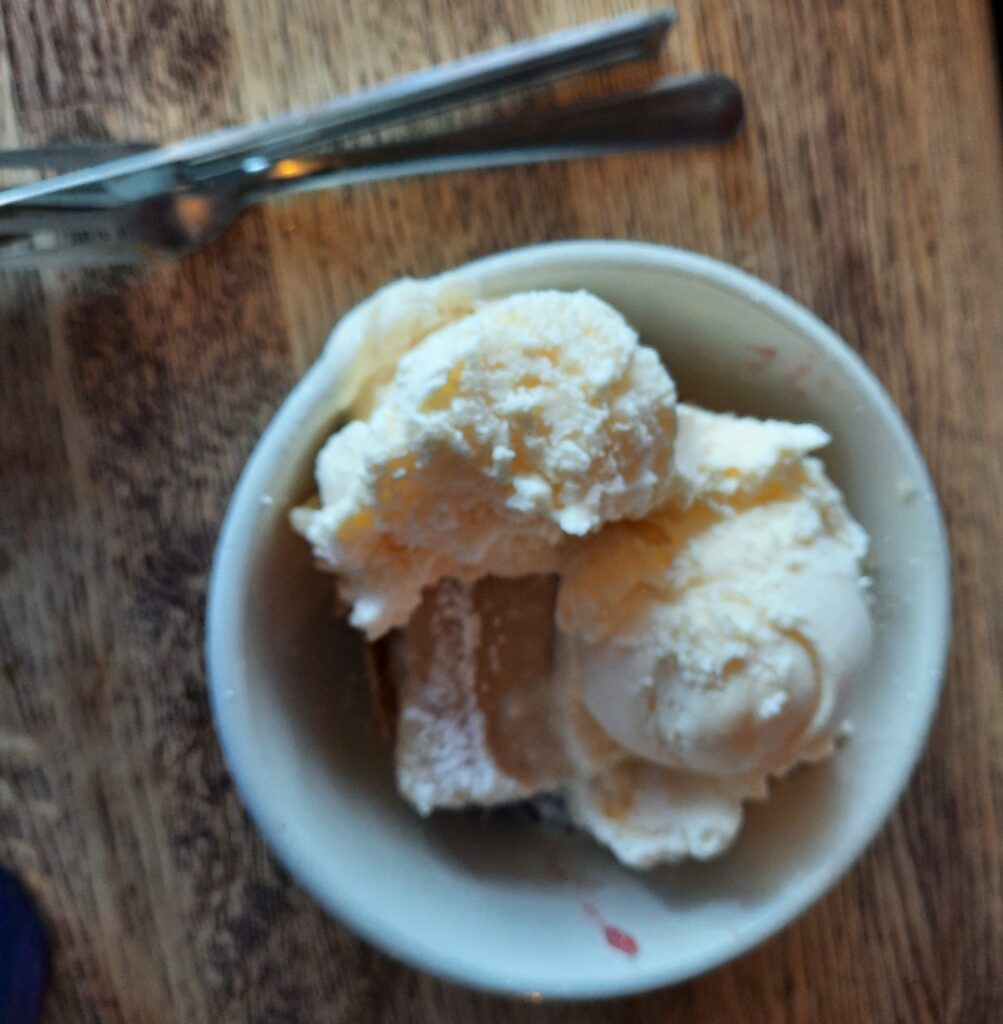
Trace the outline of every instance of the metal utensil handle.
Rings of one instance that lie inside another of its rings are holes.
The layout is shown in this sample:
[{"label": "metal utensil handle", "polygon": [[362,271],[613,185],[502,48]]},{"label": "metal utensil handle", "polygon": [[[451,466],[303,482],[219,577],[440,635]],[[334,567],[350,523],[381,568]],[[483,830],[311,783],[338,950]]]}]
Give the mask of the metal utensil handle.
[{"label": "metal utensil handle", "polygon": [[658,12],[627,15],[519,42],[408,75],[361,92],[334,99],[326,106],[298,115],[291,115],[256,126],[259,137],[240,142],[228,155],[271,156],[309,153],[311,148],[347,136],[386,127],[586,71],[639,58],[655,51],[676,18],[669,9]]},{"label": "metal utensil handle", "polygon": [[355,133],[389,125],[589,69],[641,57],[658,45],[675,19],[671,10],[647,14],[624,16],[517,43],[412,74],[357,93],[337,97],[321,107],[254,124],[219,130],[160,148],[0,192],[0,208],[22,202],[41,203],[51,194],[91,186],[120,188],[130,202],[170,186],[174,176],[177,184],[207,179],[245,159],[307,152],[309,148]]},{"label": "metal utensil handle", "polygon": [[248,203],[280,195],[381,179],[574,158],[605,153],[628,152],[714,143],[733,137],[744,117],[741,89],[731,80],[716,73],[666,80],[644,90],[562,108],[553,108],[399,143],[347,151],[325,158],[279,161],[269,173],[268,180],[250,190]]}]

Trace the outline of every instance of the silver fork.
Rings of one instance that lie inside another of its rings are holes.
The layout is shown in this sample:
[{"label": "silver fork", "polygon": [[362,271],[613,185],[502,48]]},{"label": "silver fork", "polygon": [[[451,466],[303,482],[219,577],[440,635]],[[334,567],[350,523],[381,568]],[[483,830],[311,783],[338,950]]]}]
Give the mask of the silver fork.
[{"label": "silver fork", "polygon": [[734,82],[715,73],[663,81],[647,89],[580,104],[551,108],[395,143],[350,149],[328,155],[249,162],[224,181],[215,180],[109,208],[56,210],[26,204],[5,210],[5,226],[25,235],[23,241],[0,249],[0,267],[91,266],[141,262],[182,256],[214,240],[246,207],[280,196],[383,179],[719,142],[733,136],[742,121],[742,96]]},{"label": "silver fork", "polygon": [[[121,153],[112,153],[118,144],[99,143],[94,147],[98,155],[91,161],[85,160],[87,145],[0,152],[6,166],[27,166],[22,154],[57,153],[62,165],[49,169],[66,169],[67,153],[76,160],[77,171],[0,193],[0,207],[26,201],[36,202],[73,189],[113,202],[119,194],[150,188],[151,172],[159,171],[165,179],[173,175],[179,183],[209,178],[232,170],[235,161],[296,155],[329,147],[349,136],[397,124],[518,89],[523,89],[592,69],[642,58],[655,52],[676,19],[672,10],[626,15],[519,42],[433,67],[355,93],[339,96],[314,109],[296,112],[261,122],[222,129],[164,146],[152,153],[140,153],[133,144],[123,144]],[[95,167],[84,166],[102,159],[111,161]]]},{"label": "silver fork", "polygon": [[[425,135],[402,142],[343,148],[354,134],[593,67],[646,55],[661,39],[673,21],[670,13],[628,16],[489,52],[336,100],[319,109],[261,124],[223,130],[157,150],[142,143],[102,144],[0,153],[0,167],[42,163],[69,173],[0,193],[0,234],[12,239],[0,248],[0,268],[109,265],[178,257],[215,239],[246,207],[277,196],[391,177],[488,167],[723,140],[736,130],[743,114],[740,92],[732,82],[714,74],[666,81],[639,92],[485,122],[471,128]],[[101,156],[112,159],[95,167],[82,165]]]}]

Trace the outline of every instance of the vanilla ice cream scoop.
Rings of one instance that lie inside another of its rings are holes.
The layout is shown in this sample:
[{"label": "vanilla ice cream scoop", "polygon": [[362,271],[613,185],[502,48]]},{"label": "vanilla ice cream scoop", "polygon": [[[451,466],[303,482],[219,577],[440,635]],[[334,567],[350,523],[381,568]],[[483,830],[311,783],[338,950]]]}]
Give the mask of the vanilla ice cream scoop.
[{"label": "vanilla ice cream scoop", "polygon": [[[720,776],[781,776],[796,763],[826,754],[839,721],[841,696],[870,653],[871,625],[861,564],[867,537],[848,514],[840,494],[808,451],[828,439],[819,428],[719,416],[684,406],[680,407],[676,496],[642,522],[613,524],[582,548],[565,567],[558,604],[562,670],[580,675],[584,703],[613,739],[639,757],[668,767]],[[742,473],[727,472],[738,458],[744,466]]]},{"label": "vanilla ice cream scoop", "polygon": [[337,381],[333,404],[338,411],[347,410],[356,418],[367,418],[371,413],[381,392],[393,380],[399,360],[431,333],[474,312],[478,301],[476,288],[463,274],[447,273],[428,280],[404,278],[383,287],[338,325],[330,340],[331,344],[352,353],[352,359],[344,374]]},{"label": "vanilla ice cream scoop", "polygon": [[[399,356],[393,376],[372,393],[372,412],[330,437],[316,461],[320,508],[298,510],[293,523],[309,539],[321,564],[337,574],[339,594],[351,607],[351,622],[373,638],[406,621],[420,601],[422,589],[445,577],[468,580],[491,574],[513,576],[556,569],[562,540],[591,533],[606,522],[645,515],[669,496],[677,400],[673,383],[654,352],[640,345],[636,333],[615,310],[591,294],[544,291],[477,303],[475,311],[422,336],[413,347],[405,336],[391,346]],[[439,316],[444,305],[434,304],[414,320],[422,330]],[[466,300],[453,294],[458,310]]]},{"label": "vanilla ice cream scoop", "polygon": [[593,777],[579,777],[563,789],[568,811],[573,822],[611,849],[622,863],[635,868],[646,868],[663,863],[674,863],[689,857],[706,860],[723,852],[734,840],[742,824],[745,800],[766,795],[757,780],[744,777],[722,777],[681,772],[635,759],[626,760]]}]

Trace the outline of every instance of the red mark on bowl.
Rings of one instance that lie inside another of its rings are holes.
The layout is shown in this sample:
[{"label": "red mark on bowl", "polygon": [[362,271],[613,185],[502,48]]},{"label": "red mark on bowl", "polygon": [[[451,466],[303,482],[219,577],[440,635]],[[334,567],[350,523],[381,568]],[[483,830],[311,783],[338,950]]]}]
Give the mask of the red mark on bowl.
[{"label": "red mark on bowl", "polygon": [[629,956],[636,956],[639,951],[639,946],[636,940],[629,934],[621,929],[607,923],[596,906],[588,901],[584,901],[581,906],[587,917],[600,928],[608,945],[612,948]]},{"label": "red mark on bowl", "polygon": [[608,925],[604,927],[604,933],[606,940],[610,946],[630,956],[637,955],[639,948],[637,942],[632,936],[615,927]]},{"label": "red mark on bowl", "polygon": [[807,377],[811,374],[812,368],[812,364],[810,360],[803,360],[786,374],[783,382],[797,394],[804,394],[804,384]]},{"label": "red mark on bowl", "polygon": [[750,351],[751,352],[750,365],[751,370],[755,372],[763,372],[772,362],[778,355],[778,351],[776,347],[772,346],[753,346]]}]

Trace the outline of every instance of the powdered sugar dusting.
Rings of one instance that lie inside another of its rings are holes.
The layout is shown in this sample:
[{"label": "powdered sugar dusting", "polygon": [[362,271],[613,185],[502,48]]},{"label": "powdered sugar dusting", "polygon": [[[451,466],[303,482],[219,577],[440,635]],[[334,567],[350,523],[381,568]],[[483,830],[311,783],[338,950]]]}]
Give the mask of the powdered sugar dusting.
[{"label": "powdered sugar dusting", "polygon": [[482,641],[480,620],[475,609],[470,588],[456,582],[436,590],[441,620],[460,626],[457,644],[446,636],[436,637],[426,680],[402,713],[402,725],[421,734],[417,742],[408,745],[409,752],[398,765],[399,786],[421,813],[428,814],[435,806],[498,802],[522,795],[517,782],[499,770],[489,748],[484,715],[476,700],[477,654]]}]

